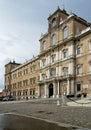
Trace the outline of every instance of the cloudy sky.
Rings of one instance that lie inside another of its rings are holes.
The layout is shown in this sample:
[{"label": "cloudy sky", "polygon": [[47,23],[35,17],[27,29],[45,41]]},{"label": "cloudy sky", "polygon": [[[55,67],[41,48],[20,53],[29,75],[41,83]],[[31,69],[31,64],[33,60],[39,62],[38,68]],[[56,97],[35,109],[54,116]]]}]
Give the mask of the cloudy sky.
[{"label": "cloudy sky", "polygon": [[14,60],[19,63],[24,63],[25,61],[30,59],[35,55],[39,54],[39,41],[41,34],[42,33],[46,33],[47,31],[48,26],[47,19],[49,16],[49,14],[51,14],[56,10],[58,6],[62,9],[63,9],[63,6],[68,13],[72,12],[85,19],[89,22],[91,22],[91,14],[90,16],[91,10],[91,0],[0,0],[0,89],[3,89],[4,87],[4,65],[8,63],[11,59],[11,61]]}]

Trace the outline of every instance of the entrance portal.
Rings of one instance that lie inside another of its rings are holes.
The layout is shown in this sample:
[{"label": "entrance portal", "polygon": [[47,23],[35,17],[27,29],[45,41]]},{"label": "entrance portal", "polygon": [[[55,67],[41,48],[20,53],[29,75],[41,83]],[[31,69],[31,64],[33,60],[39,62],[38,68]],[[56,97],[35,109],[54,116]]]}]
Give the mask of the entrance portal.
[{"label": "entrance portal", "polygon": [[50,84],[49,87],[49,99],[52,95],[53,97],[53,84]]}]

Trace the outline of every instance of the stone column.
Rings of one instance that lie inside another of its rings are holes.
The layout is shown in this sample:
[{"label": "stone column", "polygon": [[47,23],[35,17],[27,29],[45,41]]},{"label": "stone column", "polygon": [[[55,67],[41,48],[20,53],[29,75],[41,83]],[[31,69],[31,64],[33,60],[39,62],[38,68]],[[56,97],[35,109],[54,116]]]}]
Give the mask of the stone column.
[{"label": "stone column", "polygon": [[72,70],[71,66],[71,63],[69,63],[69,66],[68,73],[71,74],[71,68]]},{"label": "stone column", "polygon": [[46,54],[46,65],[48,65],[48,56]]},{"label": "stone column", "polygon": [[58,80],[58,82],[57,85],[58,83],[57,88],[57,98],[59,98],[59,93],[60,89],[59,86],[60,88],[59,82]]},{"label": "stone column", "polygon": [[60,64],[59,69],[59,76],[62,76],[62,66]]},{"label": "stone column", "polygon": [[59,59],[59,51],[57,47],[56,52],[56,61],[60,60]]},{"label": "stone column", "polygon": [[40,59],[40,69],[42,66],[42,61]]},{"label": "stone column", "polygon": [[56,66],[56,77],[59,76],[59,66]]},{"label": "stone column", "polygon": [[61,61],[62,57],[62,50],[60,50],[59,58]]},{"label": "stone column", "polygon": [[50,55],[48,55],[48,64],[52,63],[51,62],[50,59]]},{"label": "stone column", "polygon": [[53,98],[57,97],[56,96],[56,86],[54,81],[53,83]]},{"label": "stone column", "polygon": [[74,53],[74,46],[72,42],[71,44],[71,54],[73,57]]},{"label": "stone column", "polygon": [[73,56],[74,54],[74,47],[73,43],[70,43],[69,48],[69,56]]},{"label": "stone column", "polygon": [[48,68],[48,78],[50,78],[50,70]]},{"label": "stone column", "polygon": [[74,74],[74,65],[73,61],[70,61],[69,66],[69,74]]},{"label": "stone column", "polygon": [[74,62],[72,60],[71,64],[72,70],[71,72],[73,76],[74,74]]},{"label": "stone column", "polygon": [[70,93],[70,81],[71,80],[67,79],[67,95],[71,94]]},{"label": "stone column", "polygon": [[39,99],[41,95],[40,88],[41,86],[39,84],[38,93],[38,94]]},{"label": "stone column", "polygon": [[47,84],[45,82],[44,91],[45,94],[44,95],[44,98],[47,98]]},{"label": "stone column", "polygon": [[42,74],[40,72],[40,82],[42,79]]}]

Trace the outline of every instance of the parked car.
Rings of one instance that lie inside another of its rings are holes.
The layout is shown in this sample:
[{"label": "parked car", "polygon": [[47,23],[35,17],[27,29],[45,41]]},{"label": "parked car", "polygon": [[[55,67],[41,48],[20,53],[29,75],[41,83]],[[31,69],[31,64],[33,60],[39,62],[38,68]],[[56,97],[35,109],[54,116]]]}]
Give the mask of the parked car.
[{"label": "parked car", "polygon": [[8,96],[4,97],[2,101],[14,101],[16,99],[12,96]]},{"label": "parked car", "polygon": [[0,97],[0,101],[2,101],[5,96],[1,96],[3,97]]},{"label": "parked car", "polygon": [[70,94],[65,96],[68,98],[72,98],[76,95],[72,94]]}]

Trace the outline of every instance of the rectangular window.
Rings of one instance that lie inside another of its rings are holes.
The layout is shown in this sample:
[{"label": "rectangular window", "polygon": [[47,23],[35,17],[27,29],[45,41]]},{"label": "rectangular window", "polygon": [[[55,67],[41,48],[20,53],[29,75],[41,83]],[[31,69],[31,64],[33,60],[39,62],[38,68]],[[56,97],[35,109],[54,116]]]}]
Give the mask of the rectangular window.
[{"label": "rectangular window", "polygon": [[25,94],[26,96],[28,91],[26,89]]},{"label": "rectangular window", "polygon": [[35,88],[33,91],[33,95],[35,95]]},{"label": "rectangular window", "polygon": [[80,91],[81,91],[81,84],[79,82],[77,85],[77,92]]},{"label": "rectangular window", "polygon": [[91,50],[91,39],[88,41],[89,45],[89,50]]},{"label": "rectangular window", "polygon": [[81,47],[79,45],[77,48],[77,55],[81,54]]},{"label": "rectangular window", "polygon": [[54,33],[52,36],[52,40],[51,38],[52,42],[52,46],[54,46],[56,43],[56,35]]},{"label": "rectangular window", "polygon": [[42,61],[42,66],[45,66],[46,64],[46,60],[44,58]]},{"label": "rectangular window", "polygon": [[18,91],[18,96],[21,96],[21,91]]},{"label": "rectangular window", "polygon": [[13,89],[16,89],[16,83],[13,84]]},{"label": "rectangular window", "polygon": [[27,95],[28,91],[27,90],[23,90],[23,95]]},{"label": "rectangular window", "polygon": [[38,76],[38,82],[40,80],[40,76]]},{"label": "rectangular window", "polygon": [[51,58],[52,63],[54,63],[56,58],[56,55],[52,55]]},{"label": "rectangular window", "polygon": [[13,94],[13,96],[16,96],[16,91],[14,91]]},{"label": "rectangular window", "polygon": [[33,65],[30,69],[30,72],[33,72]]},{"label": "rectangular window", "polygon": [[45,40],[42,44],[42,49],[45,50],[46,48],[46,42]]},{"label": "rectangular window", "polygon": [[89,63],[89,70],[91,73],[91,60]]},{"label": "rectangular window", "polygon": [[26,69],[26,74],[28,74],[28,69]]},{"label": "rectangular window", "polygon": [[64,39],[68,37],[68,27],[65,27],[63,30],[63,35]]},{"label": "rectangular window", "polygon": [[42,74],[42,80],[45,80],[46,78],[46,74]]},{"label": "rectangular window", "polygon": [[78,76],[80,73],[80,68],[78,66],[77,71]]},{"label": "rectangular window", "polygon": [[67,56],[67,50],[64,50],[63,53],[63,58],[66,58]]},{"label": "rectangular window", "polygon": [[35,84],[35,78],[31,79],[33,80],[33,84]]},{"label": "rectangular window", "polygon": [[18,72],[18,77],[21,77],[22,76],[22,72],[20,72],[22,71]]},{"label": "rectangular window", "polygon": [[27,86],[28,84],[28,80],[24,80],[23,82],[23,86]]},{"label": "rectangular window", "polygon": [[30,90],[30,95],[32,95],[32,90]]},{"label": "rectangular window", "polygon": [[64,49],[62,52],[62,58],[67,58],[68,49]]},{"label": "rectangular window", "polygon": [[17,76],[17,74],[13,74],[13,78],[14,80]]},{"label": "rectangular window", "polygon": [[55,69],[51,69],[50,73],[50,77],[54,77],[56,74],[56,70]]},{"label": "rectangular window", "polygon": [[30,80],[30,84],[32,85],[32,77]]}]

